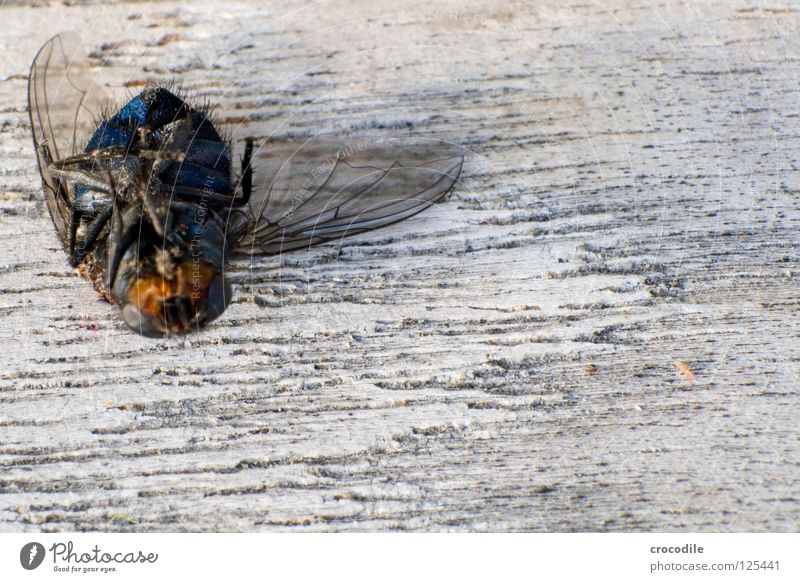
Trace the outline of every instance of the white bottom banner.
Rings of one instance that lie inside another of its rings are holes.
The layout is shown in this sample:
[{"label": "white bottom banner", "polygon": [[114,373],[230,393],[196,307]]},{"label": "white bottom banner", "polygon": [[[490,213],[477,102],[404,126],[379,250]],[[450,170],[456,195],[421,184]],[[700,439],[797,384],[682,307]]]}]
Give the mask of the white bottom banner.
[{"label": "white bottom banner", "polygon": [[231,577],[265,580],[342,580],[353,581],[400,580],[570,580],[574,579],[653,580],[800,580],[797,556],[800,538],[795,534],[194,534],[0,534],[0,580],[184,580],[197,575],[201,580]]}]

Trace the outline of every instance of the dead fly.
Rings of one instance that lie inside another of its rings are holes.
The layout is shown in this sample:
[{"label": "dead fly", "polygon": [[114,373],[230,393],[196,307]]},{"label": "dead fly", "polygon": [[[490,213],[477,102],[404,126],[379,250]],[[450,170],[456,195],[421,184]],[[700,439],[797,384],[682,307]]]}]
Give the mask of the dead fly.
[{"label": "dead fly", "polygon": [[[224,275],[227,259],[235,249],[268,254],[292,250],[385,226],[411,216],[439,201],[454,186],[464,158],[439,144],[412,148],[358,147],[339,151],[330,163],[313,141],[288,147],[272,141],[257,149],[252,139],[245,139],[241,164],[234,170],[232,144],[221,136],[206,107],[193,106],[164,87],[150,86],[114,113],[104,115],[107,106],[88,76],[88,64],[74,35],[58,35],[46,43],[36,55],[29,76],[29,105],[34,143],[49,212],[70,262],[108,300],[120,306],[126,325],[143,336],[156,337],[186,333],[199,328],[219,317],[231,301],[231,288]],[[265,169],[283,156],[282,165],[268,176]],[[290,177],[282,184],[275,178],[281,173]]]}]

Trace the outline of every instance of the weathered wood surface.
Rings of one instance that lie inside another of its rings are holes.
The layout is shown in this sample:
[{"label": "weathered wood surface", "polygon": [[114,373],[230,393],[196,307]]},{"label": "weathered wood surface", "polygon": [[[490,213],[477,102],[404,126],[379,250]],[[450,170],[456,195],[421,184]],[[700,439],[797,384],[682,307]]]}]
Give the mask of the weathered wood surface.
[{"label": "weathered wood surface", "polygon": [[[35,7],[5,2],[1,15],[2,180],[0,256],[0,531],[514,530],[799,531],[800,510],[798,259],[800,152],[799,13],[791,2],[590,2],[555,8],[542,3],[446,3],[424,10],[409,2],[376,9],[354,2],[79,2]],[[234,263],[235,302],[215,326],[185,340],[154,341],[129,333],[111,308],[68,268],[42,204],[25,111],[26,74],[34,52],[47,37],[64,29],[82,32],[98,58],[97,77],[136,90],[147,80],[174,80],[217,103],[236,140],[246,135],[299,139],[319,133],[368,139],[419,136],[452,141],[466,148],[464,177],[448,200],[428,213],[387,229],[310,252]]]}]

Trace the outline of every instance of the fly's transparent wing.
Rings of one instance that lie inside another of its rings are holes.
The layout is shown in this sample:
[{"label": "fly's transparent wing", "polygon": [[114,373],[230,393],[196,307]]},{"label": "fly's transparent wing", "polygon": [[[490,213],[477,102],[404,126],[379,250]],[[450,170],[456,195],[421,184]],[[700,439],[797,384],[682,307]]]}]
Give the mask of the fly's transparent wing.
[{"label": "fly's transparent wing", "polygon": [[386,226],[419,213],[442,199],[454,185],[461,171],[463,156],[459,148],[440,142],[369,141],[346,143],[316,139],[303,144],[271,141],[261,144],[253,159],[254,178],[249,220],[241,228],[238,249],[245,252],[270,254],[293,250]]},{"label": "fly's transparent wing", "polygon": [[88,72],[88,62],[79,37],[73,33],[65,33],[52,38],[44,44],[35,57],[30,70],[28,87],[29,109],[34,144],[44,188],[47,206],[62,243],[67,246],[71,213],[74,203],[74,194],[69,184],[53,175],[49,169],[50,163],[66,158],[82,150],[80,140],[86,138],[94,123],[100,118],[101,108],[105,101],[104,97],[92,82]]}]

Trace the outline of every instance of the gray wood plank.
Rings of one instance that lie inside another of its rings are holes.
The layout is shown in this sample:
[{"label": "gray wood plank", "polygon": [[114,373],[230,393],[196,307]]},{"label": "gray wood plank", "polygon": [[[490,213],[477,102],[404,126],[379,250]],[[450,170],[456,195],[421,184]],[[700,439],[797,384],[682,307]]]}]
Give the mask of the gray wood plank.
[{"label": "gray wood plank", "polygon": [[[2,143],[0,271],[0,531],[494,530],[499,531],[798,531],[799,250],[798,13],[791,3],[614,1],[549,8],[527,4],[447,2],[427,11],[401,1],[388,10],[340,0],[320,4],[280,1],[193,4],[166,2],[81,3],[35,7],[4,4],[0,80]],[[110,306],[68,268],[41,200],[25,109],[26,71],[38,46],[56,31],[89,29],[99,80],[134,93],[148,80],[173,81],[214,103],[237,144],[246,135],[300,140],[319,134],[350,139],[433,138],[465,147],[464,178],[443,204],[402,224],[343,242],[279,258],[237,259],[231,267],[237,296],[218,324],[185,339],[151,340],[130,333]]]}]

